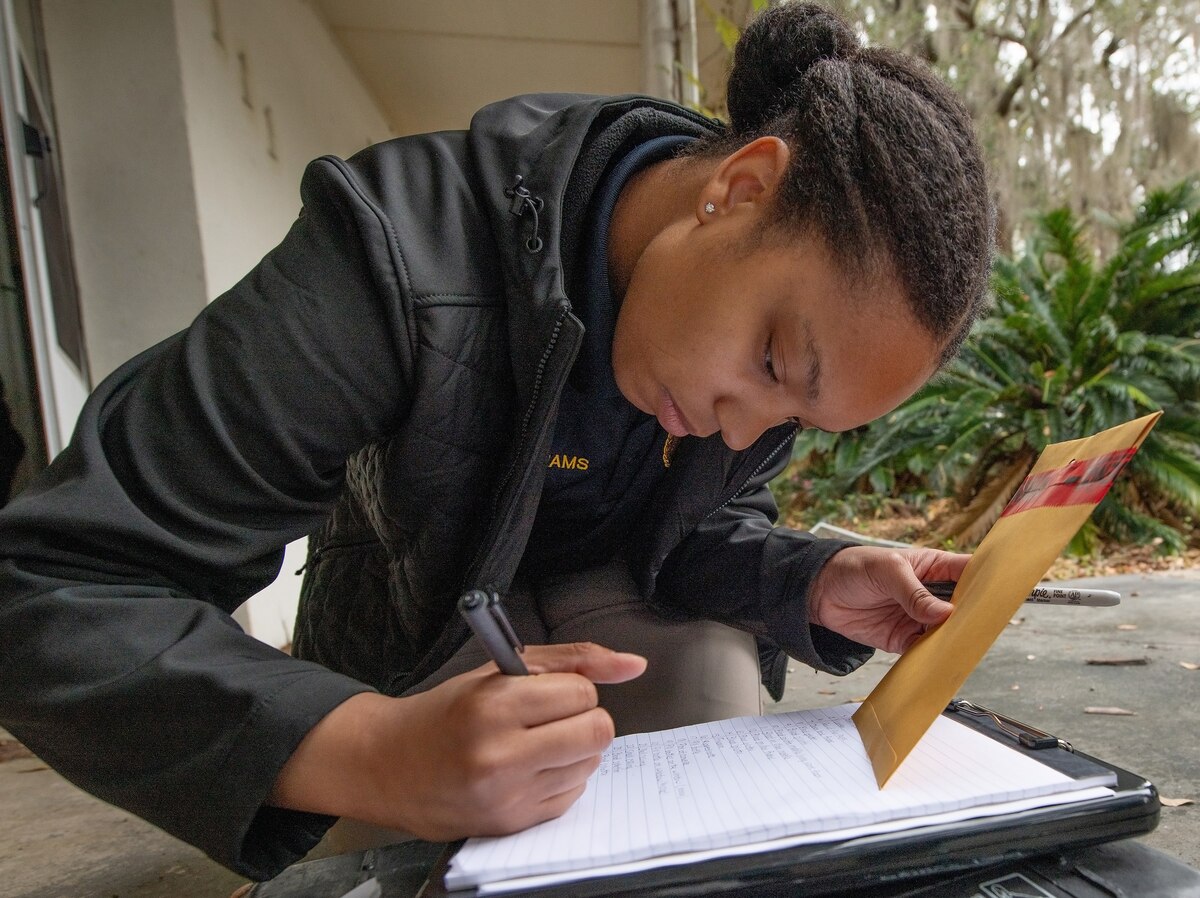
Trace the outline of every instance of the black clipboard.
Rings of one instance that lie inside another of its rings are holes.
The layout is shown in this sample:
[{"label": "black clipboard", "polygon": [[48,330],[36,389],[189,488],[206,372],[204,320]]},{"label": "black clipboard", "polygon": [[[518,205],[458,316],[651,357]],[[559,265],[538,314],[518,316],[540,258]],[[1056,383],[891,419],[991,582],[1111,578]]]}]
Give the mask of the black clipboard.
[{"label": "black clipboard", "polygon": [[[1073,804],[1037,808],[998,816],[917,827],[908,830],[646,870],[635,873],[578,880],[537,889],[522,889],[519,894],[543,898],[653,898],[740,896],[760,898],[849,895],[898,896],[918,883],[964,871],[979,870],[1025,858],[1098,844],[1148,833],[1157,825],[1161,805],[1155,787],[1143,777],[1073,749],[1068,743],[1014,720],[967,702],[953,702],[945,713],[1024,754],[1078,779],[1099,771],[1113,771],[1117,780],[1111,796]],[[449,845],[436,861],[418,898],[472,898],[475,888],[447,891],[443,883],[450,861],[462,842]]]}]

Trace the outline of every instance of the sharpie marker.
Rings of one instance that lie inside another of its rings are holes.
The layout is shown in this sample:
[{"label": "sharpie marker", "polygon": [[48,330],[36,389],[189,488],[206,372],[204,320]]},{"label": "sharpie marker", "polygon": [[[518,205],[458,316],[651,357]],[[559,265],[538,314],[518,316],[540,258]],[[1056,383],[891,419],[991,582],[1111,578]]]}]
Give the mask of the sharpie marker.
[{"label": "sharpie marker", "polygon": [[[1091,607],[1111,607],[1119,604],[1122,596],[1117,592],[1108,590],[1084,589],[1073,587],[1037,586],[1025,600],[1026,603]],[[934,596],[944,599],[950,599],[956,585],[956,581],[934,581],[922,583]]]},{"label": "sharpie marker", "polygon": [[496,593],[488,593],[481,590],[471,590],[461,597],[458,604],[459,610],[472,630],[480,640],[503,674],[514,675],[527,675],[528,671],[520,655],[524,651],[524,647],[508,619]]}]

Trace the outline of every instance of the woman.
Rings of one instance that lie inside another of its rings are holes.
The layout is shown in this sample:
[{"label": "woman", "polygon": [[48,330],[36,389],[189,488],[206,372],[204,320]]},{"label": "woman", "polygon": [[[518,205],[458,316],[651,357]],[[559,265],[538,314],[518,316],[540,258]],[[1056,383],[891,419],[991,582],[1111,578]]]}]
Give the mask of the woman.
[{"label": "woman", "polygon": [[[307,852],[337,815],[437,839],[512,831],[559,814],[575,800],[613,734],[759,711],[759,676],[777,693],[788,654],[827,672],[849,673],[877,647],[898,652],[950,613],[919,581],[956,579],[965,556],[861,548],[776,527],[767,482],[784,467],[797,428],[852,429],[896,407],[952,356],[982,306],[991,245],[984,173],[966,112],[936,77],[902,54],[860,48],[849,26],[820,7],[794,3],[765,12],[739,42],[729,88],[730,128],[660,100],[546,95],[518,98],[482,109],[468,131],[410,137],[311,165],[302,184],[304,211],[282,244],[187,330],[122,366],[89,400],[70,448],[0,519],[6,558],[0,580],[0,721],[68,777],[254,877],[267,877]],[[227,614],[277,573],[284,543],[312,532],[294,659],[245,637]],[[498,676],[453,610],[458,595],[470,587],[499,589],[526,643],[533,677]]]}]

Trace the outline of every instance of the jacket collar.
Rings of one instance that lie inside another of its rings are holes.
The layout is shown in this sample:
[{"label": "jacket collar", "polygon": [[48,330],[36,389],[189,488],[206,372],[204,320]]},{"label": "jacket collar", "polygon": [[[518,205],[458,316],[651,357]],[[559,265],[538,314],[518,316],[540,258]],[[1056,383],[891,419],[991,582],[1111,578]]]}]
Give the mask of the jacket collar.
[{"label": "jacket collar", "polygon": [[666,134],[701,135],[719,127],[712,120],[670,102],[643,96],[592,97],[569,94],[537,94],[517,97],[486,106],[472,118],[469,140],[492,232],[502,260],[509,317],[509,341],[519,401],[523,405],[531,395],[545,345],[570,306],[568,292],[590,198],[613,156],[635,143]]}]

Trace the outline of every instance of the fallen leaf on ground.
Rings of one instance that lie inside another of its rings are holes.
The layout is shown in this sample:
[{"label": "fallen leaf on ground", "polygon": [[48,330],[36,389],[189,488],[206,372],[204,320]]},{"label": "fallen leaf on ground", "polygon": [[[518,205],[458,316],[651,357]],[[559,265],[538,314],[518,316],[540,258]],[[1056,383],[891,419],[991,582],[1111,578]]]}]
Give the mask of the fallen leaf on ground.
[{"label": "fallen leaf on ground", "polygon": [[832,690],[817,690],[817,694],[824,695],[836,695],[836,691]]},{"label": "fallen leaf on ground", "polygon": [[1023,623],[1024,619],[1023,617],[1012,618],[1009,622],[1009,626],[1019,626]]},{"label": "fallen leaf on ground", "polygon": [[1092,658],[1086,659],[1085,664],[1090,665],[1124,666],[1147,665],[1150,658],[1144,657],[1110,658]]},{"label": "fallen leaf on ground", "polygon": [[1138,626],[1135,624],[1127,624],[1118,624],[1116,629],[1124,631],[1128,631],[1137,630]]},{"label": "fallen leaf on ground", "polygon": [[1184,661],[1179,662],[1180,666],[1187,670],[1195,671],[1196,670],[1200,670],[1200,664],[1192,662]]},{"label": "fallen leaf on ground", "polygon": [[1084,713],[1088,714],[1092,714],[1116,716],[1136,716],[1136,712],[1117,707],[1093,706],[1084,708]]},{"label": "fallen leaf on ground", "polygon": [[0,739],[0,763],[17,759],[32,757],[32,752],[22,744],[16,740],[6,739]]},{"label": "fallen leaf on ground", "polygon": [[1194,804],[1193,799],[1183,798],[1166,798],[1160,796],[1160,803],[1165,806],[1170,807],[1177,807]]}]

